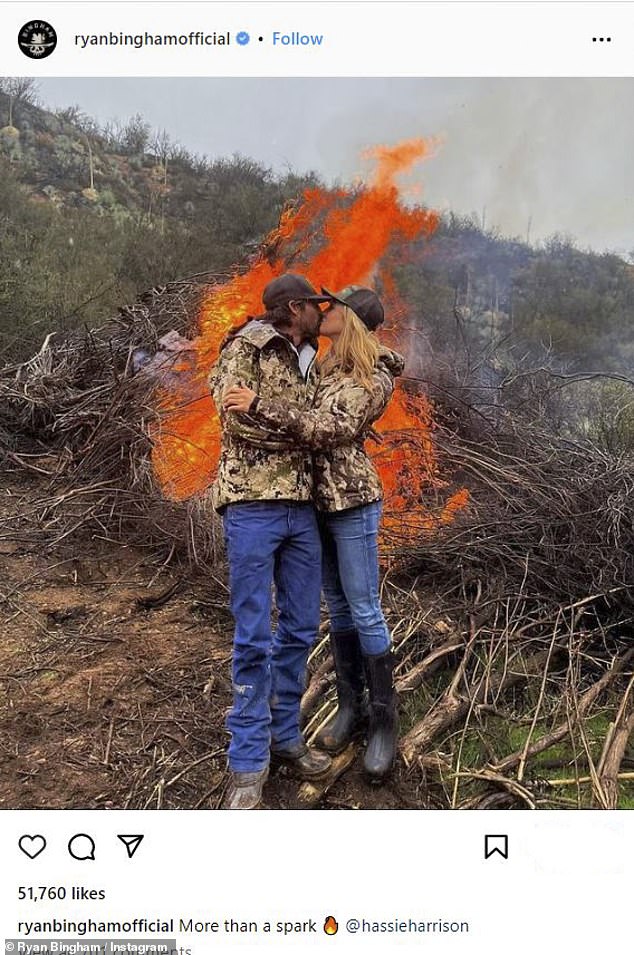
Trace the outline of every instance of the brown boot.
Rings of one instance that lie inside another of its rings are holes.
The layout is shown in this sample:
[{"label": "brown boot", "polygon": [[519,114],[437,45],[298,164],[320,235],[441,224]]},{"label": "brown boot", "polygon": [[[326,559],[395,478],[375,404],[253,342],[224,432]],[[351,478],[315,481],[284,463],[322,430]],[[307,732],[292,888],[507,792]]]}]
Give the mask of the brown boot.
[{"label": "brown boot", "polygon": [[302,779],[310,779],[320,777],[328,772],[331,766],[331,759],[327,754],[311,748],[303,741],[284,749],[271,749],[271,759],[290,767],[295,775]]},{"label": "brown boot", "polygon": [[268,767],[258,772],[230,772],[230,785],[222,805],[222,809],[239,809],[244,810],[255,809],[261,802],[263,787],[268,777],[269,769]]}]

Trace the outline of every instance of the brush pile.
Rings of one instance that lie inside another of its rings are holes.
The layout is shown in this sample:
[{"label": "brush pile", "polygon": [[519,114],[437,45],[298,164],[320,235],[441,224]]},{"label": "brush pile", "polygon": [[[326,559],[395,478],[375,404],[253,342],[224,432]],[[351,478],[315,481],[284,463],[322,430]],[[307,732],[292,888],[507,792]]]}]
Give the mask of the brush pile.
[{"label": "brush pile", "polygon": [[[382,594],[397,653],[397,686],[401,702],[403,763],[395,785],[403,805],[466,808],[615,805],[634,791],[634,667],[634,474],[631,457],[602,450],[562,430],[543,415],[529,417],[499,393],[494,414],[484,413],[445,383],[442,394],[427,387],[439,414],[432,437],[444,479],[468,490],[470,503],[454,519],[431,530],[423,517],[438,501],[419,501],[420,531],[417,511],[393,515],[384,539],[385,571]],[[170,354],[181,357],[195,331],[195,314],[209,278],[154,289],[99,331],[48,337],[32,360],[0,371],[0,450],[6,469],[33,475],[42,493],[35,516],[12,531],[41,548],[91,535],[93,539],[130,543],[207,569],[218,559],[212,520],[199,520],[204,501],[168,502],[162,497],[151,468],[151,428],[157,425],[156,385],[170,370]],[[303,704],[309,734],[318,731],[333,709],[333,675],[325,635],[311,661],[312,680]],[[407,433],[390,436],[393,441],[416,439]]]},{"label": "brush pile", "polygon": [[[397,681],[404,724],[409,726],[400,743],[404,761],[420,784],[420,770],[443,807],[472,808],[594,805],[613,809],[634,784],[634,478],[631,455],[609,453],[546,428],[544,417],[497,409],[491,416],[460,400],[458,385],[435,399],[439,420],[451,418],[451,430],[438,423],[433,436],[444,476],[469,488],[470,505],[450,522],[411,538],[417,515],[409,513],[386,546],[393,560],[383,588],[398,656]],[[313,693],[307,704],[317,730],[330,711],[312,712]],[[323,688],[328,670],[318,673]]]},{"label": "brush pile", "polygon": [[156,391],[186,354],[190,336],[194,334],[198,302],[208,284],[189,280],[150,290],[135,306],[121,308],[117,317],[99,329],[47,336],[39,352],[27,362],[0,371],[0,453],[8,469],[28,471],[46,478],[46,493],[35,531],[43,543],[54,544],[79,533],[92,532],[102,537],[205,559],[211,555],[212,544],[207,523],[195,519],[201,500],[181,504],[164,500],[151,469],[151,429],[159,426]]}]

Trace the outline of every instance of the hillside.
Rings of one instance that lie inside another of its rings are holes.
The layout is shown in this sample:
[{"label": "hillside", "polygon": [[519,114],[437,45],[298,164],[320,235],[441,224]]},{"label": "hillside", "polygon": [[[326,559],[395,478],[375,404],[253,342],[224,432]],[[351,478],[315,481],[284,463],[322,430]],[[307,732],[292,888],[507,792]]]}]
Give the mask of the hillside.
[{"label": "hillside", "polygon": [[[54,113],[21,98],[0,91],[0,253],[0,340],[6,357],[26,358],[48,331],[102,323],[122,304],[136,300],[147,288],[197,273],[223,274],[248,262],[285,207],[318,181],[314,173],[277,175],[253,159],[239,156],[211,160],[189,154],[163,131],[153,132],[140,115],[125,124],[111,123],[102,128],[74,107]],[[420,331],[421,363],[457,346],[467,346],[502,367],[513,366],[517,354],[565,370],[631,372],[634,367],[634,267],[618,256],[581,250],[564,234],[538,246],[482,230],[474,218],[448,214],[431,240],[399,247],[387,261],[407,310],[407,323]],[[21,335],[12,334],[18,315]]]},{"label": "hillside", "polygon": [[[54,113],[28,102],[12,107],[12,123],[0,126],[1,150],[31,198],[40,202],[45,199],[64,209],[90,209],[99,214],[111,214],[117,222],[126,217],[194,224],[209,222],[210,217],[222,216],[214,225],[218,231],[229,230],[231,242],[247,241],[272,225],[279,213],[279,204],[316,179],[313,175],[300,177],[289,175],[277,180],[264,166],[248,158],[236,157],[212,161],[192,155],[171,141],[165,130],[155,134],[141,116],[135,116],[126,124],[109,124],[102,128],[74,107]],[[0,122],[10,116],[10,98],[0,90]],[[256,199],[258,211],[248,208]]]},{"label": "hillside", "polygon": [[240,156],[210,161],[189,155],[162,133],[152,137],[149,127],[138,116],[123,127],[100,129],[91,120],[72,109],[56,114],[29,103],[10,106],[9,97],[0,91],[0,349],[6,359],[28,358],[48,332],[86,325],[100,325],[123,304],[134,301],[148,288],[192,273],[224,274],[248,259],[279,218],[282,208],[316,180],[314,175],[277,177],[257,162]]}]

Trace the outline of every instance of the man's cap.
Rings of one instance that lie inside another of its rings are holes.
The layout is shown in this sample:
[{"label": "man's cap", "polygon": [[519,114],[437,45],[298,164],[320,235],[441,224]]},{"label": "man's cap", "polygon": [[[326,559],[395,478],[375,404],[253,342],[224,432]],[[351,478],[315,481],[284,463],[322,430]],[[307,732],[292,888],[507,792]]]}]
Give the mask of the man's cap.
[{"label": "man's cap", "polygon": [[291,301],[307,300],[317,303],[329,302],[331,296],[319,295],[316,290],[304,276],[289,272],[281,275],[269,282],[263,292],[262,300],[265,307],[269,311],[280,305],[287,304]]},{"label": "man's cap", "polygon": [[376,292],[369,288],[355,285],[351,285],[334,294],[322,287],[322,293],[331,300],[352,309],[367,328],[372,331],[379,327],[384,321],[384,311],[383,306]]}]

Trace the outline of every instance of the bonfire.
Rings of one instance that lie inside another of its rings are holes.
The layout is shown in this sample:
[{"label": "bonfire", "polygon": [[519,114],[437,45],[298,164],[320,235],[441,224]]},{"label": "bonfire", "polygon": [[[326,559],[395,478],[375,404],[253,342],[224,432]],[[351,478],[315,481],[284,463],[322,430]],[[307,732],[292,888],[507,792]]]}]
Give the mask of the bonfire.
[{"label": "bonfire", "polygon": [[[634,725],[632,558],[634,551],[634,485],[631,462],[577,443],[519,415],[505,414],[502,383],[494,416],[460,398],[459,413],[443,414],[449,387],[436,390],[432,371],[426,380],[398,388],[371,449],[386,492],[382,546],[383,598],[394,639],[402,718],[401,761],[397,783],[401,805],[471,807],[562,805],[614,806],[632,777],[629,741]],[[37,524],[27,530],[37,546],[61,544],[83,533],[155,550],[165,563],[180,561],[181,579],[223,574],[222,540],[207,500],[219,453],[219,424],[206,379],[228,329],[261,310],[261,292],[271,278],[290,268],[333,290],[350,283],[378,285],[388,305],[390,343],[398,347],[409,313],[383,263],[386,251],[432,237],[439,218],[432,210],[404,204],[398,177],[430,154],[432,144],[418,140],[370,151],[376,169],[368,182],[353,189],[311,190],[285,212],[251,267],[229,276],[204,276],[152,290],[98,331],[58,339],[50,335],[30,362],[4,369],[0,377],[0,442],[6,463],[46,482]],[[326,620],[311,660],[312,679],[302,705],[308,734],[316,733],[334,709]],[[125,805],[143,805],[148,790],[135,786]],[[148,610],[172,598],[172,589],[146,604]],[[597,715],[608,728],[593,736]],[[304,794],[308,805],[325,795]]]}]

